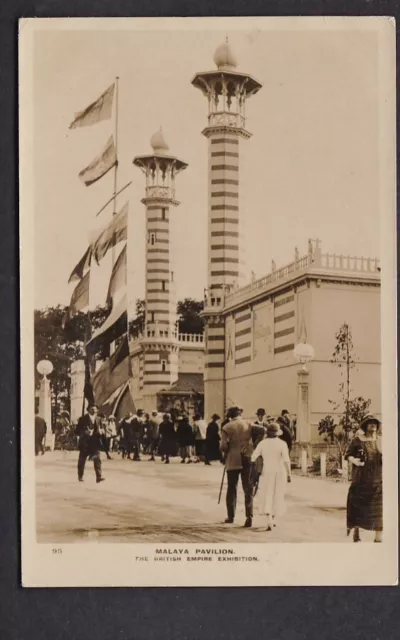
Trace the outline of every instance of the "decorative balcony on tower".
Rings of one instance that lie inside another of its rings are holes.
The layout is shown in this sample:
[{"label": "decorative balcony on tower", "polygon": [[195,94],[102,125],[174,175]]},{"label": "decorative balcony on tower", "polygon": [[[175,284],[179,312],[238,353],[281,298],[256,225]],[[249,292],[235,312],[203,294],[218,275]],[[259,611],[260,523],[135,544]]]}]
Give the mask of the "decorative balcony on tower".
[{"label": "decorative balcony on tower", "polygon": [[185,169],[188,165],[184,162],[173,156],[168,155],[169,148],[164,138],[161,128],[152,137],[150,142],[153,149],[153,154],[134,157],[133,164],[141,169],[144,173],[146,177],[146,196],[142,201],[145,205],[149,199],[164,200],[168,200],[170,204],[177,205],[180,203],[175,199],[175,178],[178,173]]},{"label": "decorative balcony on tower", "polygon": [[[246,115],[245,110],[246,99],[258,92],[262,85],[250,75],[236,71],[237,63],[236,59],[230,48],[228,40],[217,48],[214,55],[214,61],[217,66],[216,70],[197,73],[192,80],[192,85],[201,90],[208,100],[208,127],[230,127],[243,130],[243,137],[250,137],[245,130]],[[207,129],[202,132],[206,135]]]}]

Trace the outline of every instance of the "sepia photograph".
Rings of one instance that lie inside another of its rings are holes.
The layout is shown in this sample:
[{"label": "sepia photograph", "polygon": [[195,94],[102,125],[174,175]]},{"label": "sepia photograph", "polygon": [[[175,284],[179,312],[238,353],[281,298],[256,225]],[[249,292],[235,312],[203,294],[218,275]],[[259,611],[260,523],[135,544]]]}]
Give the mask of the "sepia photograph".
[{"label": "sepia photograph", "polygon": [[19,27],[20,73],[21,380],[22,569],[25,586],[393,584],[397,581],[397,452],[395,128],[395,24],[390,18],[85,19],[21,19]]}]

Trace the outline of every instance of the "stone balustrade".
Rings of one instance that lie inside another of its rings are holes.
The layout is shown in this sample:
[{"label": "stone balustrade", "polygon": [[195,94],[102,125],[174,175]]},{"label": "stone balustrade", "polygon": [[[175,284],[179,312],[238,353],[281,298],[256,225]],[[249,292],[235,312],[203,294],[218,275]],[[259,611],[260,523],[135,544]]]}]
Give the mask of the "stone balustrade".
[{"label": "stone balustrade", "polygon": [[173,186],[165,185],[150,185],[146,187],[146,198],[162,198],[175,199],[175,190]]},{"label": "stone balustrade", "polygon": [[245,118],[239,113],[232,112],[228,111],[224,111],[220,112],[216,111],[209,114],[208,119],[209,126],[226,126],[231,127],[244,128],[245,124]]},{"label": "stone balustrade", "polygon": [[182,343],[186,344],[191,343],[204,345],[204,335],[202,334],[192,334],[180,333],[178,336],[179,342]]},{"label": "stone balustrade", "polygon": [[[282,283],[286,280],[290,280],[297,274],[308,271],[312,272],[318,270],[323,271],[348,272],[362,274],[378,274],[380,270],[380,263],[377,258],[363,257],[325,253],[321,253],[318,244],[316,250],[312,247],[307,254],[284,266],[278,269],[274,269],[268,274],[260,278],[253,281],[249,284],[235,290],[226,293],[221,303],[225,307],[240,303],[248,298],[253,294],[259,291],[271,288],[278,283]],[[209,306],[207,302],[206,297],[206,306]]]},{"label": "stone balustrade", "polygon": [[149,327],[132,339],[131,343],[149,339],[157,341],[170,340],[176,340],[181,344],[187,344],[204,346],[204,338],[203,334],[197,334],[179,333],[175,330],[166,329],[162,329],[158,327]]},{"label": "stone balustrade", "polygon": [[326,269],[333,269],[339,271],[365,272],[370,273],[379,271],[380,265],[379,260],[376,258],[352,256],[326,253],[327,254],[321,254],[320,266]]}]

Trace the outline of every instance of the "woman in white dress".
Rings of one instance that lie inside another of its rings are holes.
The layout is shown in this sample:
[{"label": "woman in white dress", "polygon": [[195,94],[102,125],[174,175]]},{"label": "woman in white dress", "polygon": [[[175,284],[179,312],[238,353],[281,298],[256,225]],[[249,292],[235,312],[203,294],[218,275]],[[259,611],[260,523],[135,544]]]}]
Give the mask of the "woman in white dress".
[{"label": "woman in white dress", "polygon": [[289,453],[287,443],[278,437],[282,432],[277,423],[270,423],[267,427],[267,438],[260,441],[252,455],[252,462],[256,462],[260,455],[263,461],[262,473],[259,480],[259,488],[257,497],[258,509],[259,513],[267,516],[267,531],[271,531],[275,518],[281,516],[285,511],[285,494],[287,482],[291,482],[291,473]]}]

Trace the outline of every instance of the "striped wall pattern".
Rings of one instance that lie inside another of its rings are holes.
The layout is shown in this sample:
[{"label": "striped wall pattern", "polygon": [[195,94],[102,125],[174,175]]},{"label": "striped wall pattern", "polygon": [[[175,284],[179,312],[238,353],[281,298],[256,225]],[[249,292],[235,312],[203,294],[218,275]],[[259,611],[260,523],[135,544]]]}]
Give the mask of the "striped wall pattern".
[{"label": "striped wall pattern", "polygon": [[295,345],[295,324],[296,320],[295,313],[295,296],[293,292],[286,292],[274,298],[274,355],[287,352],[293,350]]},{"label": "striped wall pattern", "polygon": [[167,349],[161,345],[159,348],[152,348],[144,352],[144,364],[143,379],[145,387],[150,386],[162,388],[167,388],[178,378],[178,355],[176,349]]},{"label": "striped wall pattern", "polygon": [[239,138],[230,132],[215,131],[209,135],[209,227],[209,250],[208,285],[210,289],[217,289],[226,284],[231,285],[236,282],[239,274]]},{"label": "striped wall pattern", "polygon": [[223,321],[221,324],[208,323],[205,330],[206,332],[206,346],[205,369],[218,369],[224,372],[225,362],[225,325]]},{"label": "striped wall pattern", "polygon": [[139,389],[143,389],[144,381],[143,383],[144,373],[144,358],[142,352],[139,357]]},{"label": "striped wall pattern", "polygon": [[251,309],[246,309],[237,314],[235,318],[235,366],[240,365],[251,361],[252,357],[252,313]]},{"label": "striped wall pattern", "polygon": [[169,231],[169,207],[158,203],[147,205],[146,212],[146,232],[147,236],[146,253],[146,296],[147,324],[156,322],[160,325],[169,325],[171,321],[171,309],[175,303],[171,298],[172,294],[170,284],[171,273],[170,262]]}]

